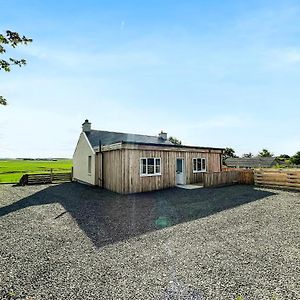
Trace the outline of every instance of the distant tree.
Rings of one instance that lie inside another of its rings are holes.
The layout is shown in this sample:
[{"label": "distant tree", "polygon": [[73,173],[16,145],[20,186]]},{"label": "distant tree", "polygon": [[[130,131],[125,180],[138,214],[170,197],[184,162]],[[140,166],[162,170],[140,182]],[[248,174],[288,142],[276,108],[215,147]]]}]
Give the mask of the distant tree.
[{"label": "distant tree", "polygon": [[[26,45],[31,42],[33,40],[24,36],[20,36],[17,32],[13,32],[9,30],[7,30],[5,34],[0,34],[0,54],[2,54],[6,53],[6,46],[10,46],[14,48],[16,48],[19,44],[23,44]],[[9,57],[8,59],[0,59],[0,70],[5,70],[3,71],[9,72],[11,71],[11,67],[15,65],[20,67],[27,64],[25,59],[17,59]],[[0,105],[6,105],[7,101],[4,97],[0,95]]]},{"label": "distant tree", "polygon": [[235,150],[232,148],[225,148],[223,156],[224,158],[225,159],[230,157],[234,158],[238,157],[235,155]]},{"label": "distant tree", "polygon": [[261,153],[260,151],[258,155],[258,156],[263,157],[272,157],[273,156],[273,152],[272,154],[269,150],[265,149],[262,149]]},{"label": "distant tree", "polygon": [[300,151],[298,151],[295,155],[291,157],[291,160],[292,164],[299,165],[300,165]]},{"label": "distant tree", "polygon": [[247,158],[252,158],[253,156],[254,155],[250,152],[248,153],[246,153],[242,155],[242,157]]},{"label": "distant tree", "polygon": [[290,156],[286,154],[282,154],[278,156],[278,160],[279,159],[283,160],[290,159]]},{"label": "distant tree", "polygon": [[282,154],[277,157],[276,158],[277,163],[282,165],[283,163],[287,165],[288,164],[290,163],[290,156],[286,154]]},{"label": "distant tree", "polygon": [[228,148],[225,148],[223,155],[223,160],[222,160],[224,165],[226,165],[226,159],[230,158],[234,158],[239,157],[235,155],[235,150],[232,148],[226,147]]},{"label": "distant tree", "polygon": [[182,144],[181,140],[180,140],[175,137],[170,136],[168,140],[174,144],[177,145],[181,145]]}]

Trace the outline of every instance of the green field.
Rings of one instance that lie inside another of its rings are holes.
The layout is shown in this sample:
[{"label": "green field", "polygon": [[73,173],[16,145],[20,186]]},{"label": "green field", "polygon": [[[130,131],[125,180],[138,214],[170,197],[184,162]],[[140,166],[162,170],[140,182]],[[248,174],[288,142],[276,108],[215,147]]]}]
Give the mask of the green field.
[{"label": "green field", "polygon": [[47,161],[23,160],[0,160],[0,183],[18,183],[23,174],[32,173],[49,173],[52,168],[53,173],[66,172],[71,172],[72,164],[72,160],[67,160]]}]

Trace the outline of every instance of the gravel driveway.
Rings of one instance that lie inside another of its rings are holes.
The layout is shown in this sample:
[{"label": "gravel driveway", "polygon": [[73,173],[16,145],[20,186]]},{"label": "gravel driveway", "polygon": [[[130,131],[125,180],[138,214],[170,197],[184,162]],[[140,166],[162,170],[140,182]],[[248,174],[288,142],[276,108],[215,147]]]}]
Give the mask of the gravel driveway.
[{"label": "gravel driveway", "polygon": [[236,186],[212,189],[187,190],[175,189],[125,196],[74,183],[67,184],[18,187],[0,184],[0,299],[81,299],[156,299],[161,300],[172,299],[236,299],[239,295],[246,299],[256,300],[273,299],[300,299],[300,220],[300,193],[258,188],[250,186]]}]

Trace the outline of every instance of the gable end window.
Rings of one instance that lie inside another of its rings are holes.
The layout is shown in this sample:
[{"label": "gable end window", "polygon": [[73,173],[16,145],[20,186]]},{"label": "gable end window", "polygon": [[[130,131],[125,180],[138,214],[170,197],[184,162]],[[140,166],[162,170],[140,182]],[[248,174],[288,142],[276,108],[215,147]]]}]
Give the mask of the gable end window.
[{"label": "gable end window", "polygon": [[88,174],[91,174],[91,163],[92,157],[90,156],[88,156]]},{"label": "gable end window", "polygon": [[193,173],[204,172],[206,172],[206,158],[193,158]]},{"label": "gable end window", "polygon": [[161,175],[161,158],[141,158],[140,161],[140,176],[150,176]]}]

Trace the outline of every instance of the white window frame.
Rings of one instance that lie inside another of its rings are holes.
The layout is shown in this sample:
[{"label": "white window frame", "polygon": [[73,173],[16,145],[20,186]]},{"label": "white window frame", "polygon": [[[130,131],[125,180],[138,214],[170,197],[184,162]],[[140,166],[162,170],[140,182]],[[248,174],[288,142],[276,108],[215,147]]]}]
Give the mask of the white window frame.
[{"label": "white window frame", "polygon": [[[140,177],[145,177],[156,176],[160,176],[161,174],[162,163],[161,162],[161,157],[144,157],[140,158]],[[154,159],[154,174],[148,174],[148,159]],[[156,160],[159,160],[160,162],[160,172],[158,173],[156,173]],[[146,173],[143,173],[143,167],[142,160],[146,159]]]},{"label": "white window frame", "polygon": [[90,176],[92,169],[92,157],[90,154],[88,157],[88,173]]},{"label": "white window frame", "polygon": [[[193,158],[192,161],[193,173],[202,173],[207,171],[207,159],[202,157],[195,157],[197,158]],[[196,168],[198,164],[197,160],[201,159],[201,170],[195,170],[194,167],[194,160],[196,160]],[[205,163],[205,167],[204,169],[202,168],[203,164],[203,160]]]}]

